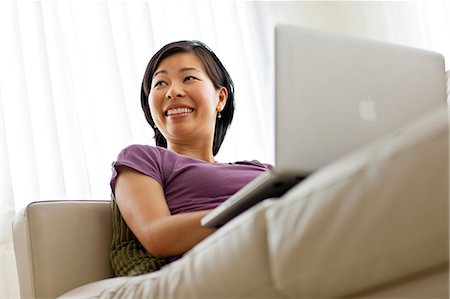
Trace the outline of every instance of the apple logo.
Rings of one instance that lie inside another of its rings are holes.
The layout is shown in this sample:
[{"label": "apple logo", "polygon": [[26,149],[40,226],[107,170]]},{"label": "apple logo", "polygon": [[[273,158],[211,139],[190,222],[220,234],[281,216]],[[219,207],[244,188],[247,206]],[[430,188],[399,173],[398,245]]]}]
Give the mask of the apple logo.
[{"label": "apple logo", "polygon": [[360,100],[358,104],[358,108],[359,114],[362,120],[366,121],[373,122],[377,119],[376,107],[376,103],[373,95],[368,95],[368,96]]}]

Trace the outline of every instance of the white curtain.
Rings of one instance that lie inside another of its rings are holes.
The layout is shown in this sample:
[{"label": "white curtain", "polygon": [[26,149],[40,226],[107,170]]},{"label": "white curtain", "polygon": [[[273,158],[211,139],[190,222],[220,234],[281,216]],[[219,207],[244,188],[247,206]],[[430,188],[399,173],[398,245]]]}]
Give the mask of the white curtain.
[{"label": "white curtain", "polygon": [[14,214],[32,201],[58,199],[109,199],[110,165],[123,147],[132,143],[153,143],[152,131],[145,121],[140,105],[140,85],[147,62],[154,52],[168,42],[184,39],[200,39],[213,49],[227,67],[236,84],[237,118],[217,159],[226,161],[255,158],[272,163],[269,108],[255,103],[262,97],[267,97],[266,84],[259,81],[258,73],[260,69],[253,55],[255,42],[261,33],[249,3],[229,2],[149,1],[19,1],[0,3],[0,36],[1,162],[1,297],[17,296],[11,240],[11,220]]},{"label": "white curtain", "polygon": [[445,54],[450,62],[449,27],[449,7],[447,2],[433,1],[429,4],[414,2],[388,3],[384,2],[357,3],[297,2],[186,1],[0,1],[0,8],[0,175],[0,234],[0,298],[19,297],[11,235],[11,222],[14,214],[32,201],[58,199],[109,199],[110,164],[122,148],[132,143],[153,144],[152,133],[140,109],[139,87],[148,60],[155,51],[168,42],[183,39],[199,39],[209,45],[221,59],[235,81],[237,107],[234,122],[217,158],[222,161],[253,159],[273,163],[273,25],[281,22],[339,31],[436,50]]}]

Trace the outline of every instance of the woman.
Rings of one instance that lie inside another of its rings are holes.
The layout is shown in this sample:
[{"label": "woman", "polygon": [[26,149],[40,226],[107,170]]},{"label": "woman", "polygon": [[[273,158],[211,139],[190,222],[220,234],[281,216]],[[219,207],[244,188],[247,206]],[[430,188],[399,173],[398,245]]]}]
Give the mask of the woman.
[{"label": "woman", "polygon": [[182,41],[167,44],[151,58],[143,79],[141,91],[141,104],[148,122],[155,131],[156,147],[144,145],[132,145],[123,150],[115,163],[111,185],[115,200],[112,201],[116,222],[114,226],[113,247],[111,258],[116,275],[135,275],[156,270],[166,263],[175,260],[215,231],[200,226],[200,219],[213,209],[263,172],[269,170],[272,166],[255,161],[246,161],[231,163],[219,163],[213,158],[218,152],[233,117],[234,107],[234,92],[233,83],[228,73],[218,58],[207,46],[197,41]]}]

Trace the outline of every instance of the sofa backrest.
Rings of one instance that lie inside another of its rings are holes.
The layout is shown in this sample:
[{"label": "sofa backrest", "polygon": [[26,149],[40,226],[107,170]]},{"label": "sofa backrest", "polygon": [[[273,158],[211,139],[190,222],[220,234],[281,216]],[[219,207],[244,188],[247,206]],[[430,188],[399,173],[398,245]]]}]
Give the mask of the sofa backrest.
[{"label": "sofa backrest", "polygon": [[109,254],[112,234],[111,227],[111,210],[109,201],[43,201],[31,203],[22,211],[15,216],[13,223],[13,236],[20,290],[22,298],[54,298],[74,288],[90,282],[112,277],[113,273],[109,260]]}]

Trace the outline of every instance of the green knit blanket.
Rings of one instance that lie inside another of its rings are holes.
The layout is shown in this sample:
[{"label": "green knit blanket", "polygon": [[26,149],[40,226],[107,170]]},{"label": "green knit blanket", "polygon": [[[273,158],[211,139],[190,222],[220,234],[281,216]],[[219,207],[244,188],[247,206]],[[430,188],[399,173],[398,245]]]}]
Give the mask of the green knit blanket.
[{"label": "green knit blanket", "polygon": [[156,271],[166,264],[168,262],[163,258],[155,257],[146,250],[129,228],[122,217],[118,208],[114,195],[112,195],[111,198],[112,220],[112,229],[113,233],[110,256],[112,267],[116,276],[134,276]]}]

